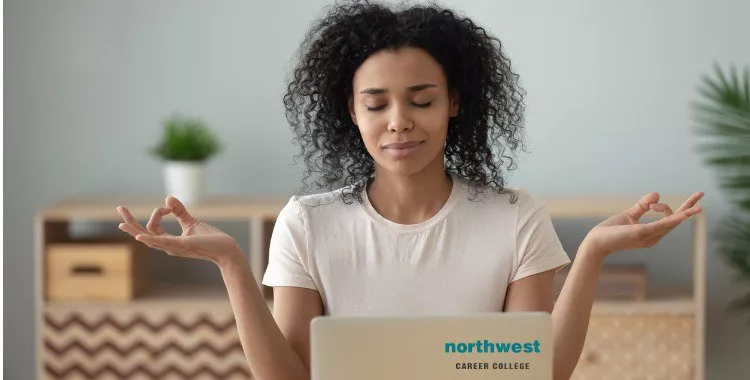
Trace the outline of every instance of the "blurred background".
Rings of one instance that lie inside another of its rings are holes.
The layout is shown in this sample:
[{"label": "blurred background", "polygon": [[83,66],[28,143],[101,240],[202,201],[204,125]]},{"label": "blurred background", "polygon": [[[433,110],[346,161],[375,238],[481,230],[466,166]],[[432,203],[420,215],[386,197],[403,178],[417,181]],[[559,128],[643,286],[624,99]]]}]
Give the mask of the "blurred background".
[{"label": "blurred background", "polygon": [[[162,137],[161,120],[177,111],[202,117],[224,143],[224,150],[208,162],[205,173],[206,195],[264,195],[290,197],[300,186],[302,165],[292,165],[297,150],[283,112],[285,74],[310,23],[330,1],[308,0],[248,1],[70,1],[5,0],[5,181],[4,302],[5,376],[9,379],[30,379],[35,377],[34,268],[34,212],[66,197],[96,195],[159,196],[165,195],[163,163],[147,151]],[[527,136],[531,154],[521,156],[518,169],[509,174],[508,186],[525,188],[541,198],[570,195],[624,195],[636,200],[648,191],[684,195],[705,191],[703,203],[710,231],[734,210],[720,186],[714,169],[706,166],[695,148],[702,140],[692,131],[691,103],[700,97],[696,89],[703,74],[712,74],[713,64],[749,66],[750,2],[738,0],[595,1],[579,0],[574,2],[473,0],[442,2],[466,15],[500,38],[527,93]],[[738,273],[715,252],[717,241],[712,234],[708,239],[706,322],[706,379],[738,379],[750,371],[750,328],[745,314],[727,312],[728,302],[748,293],[748,287],[733,280]],[[690,252],[689,230],[679,230],[648,252],[619,252],[615,260],[627,261],[633,257],[648,258],[655,280],[690,281],[691,259],[674,254]],[[155,254],[159,280],[178,282],[221,282],[214,267]],[[557,224],[559,234],[570,254],[575,253],[575,244],[596,221]],[[247,241],[247,225],[216,224],[242,242]],[[107,231],[116,230],[116,223],[75,227]]]}]

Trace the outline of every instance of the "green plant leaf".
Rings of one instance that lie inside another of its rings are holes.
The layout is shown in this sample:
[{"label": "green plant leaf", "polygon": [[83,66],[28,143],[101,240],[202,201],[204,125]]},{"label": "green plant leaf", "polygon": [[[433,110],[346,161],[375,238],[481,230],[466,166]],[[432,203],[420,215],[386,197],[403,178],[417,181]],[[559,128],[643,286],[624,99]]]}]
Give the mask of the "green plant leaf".
[{"label": "green plant leaf", "polygon": [[[715,233],[718,254],[734,269],[745,283],[750,283],[750,68],[746,68],[740,73],[733,64],[725,73],[718,64],[714,64],[714,73],[710,76],[702,76],[697,91],[700,101],[692,103],[695,121],[699,126],[692,131],[709,141],[697,147],[697,151],[706,156],[704,164],[716,168],[721,189],[732,197],[731,202],[734,206],[728,217],[724,219]],[[728,306],[730,310],[750,313],[750,293],[732,301]]]},{"label": "green plant leaf", "polygon": [[720,185],[726,189],[735,189],[744,190],[750,187],[750,175],[744,175],[730,176],[726,175]]},{"label": "green plant leaf", "polygon": [[207,125],[201,118],[184,116],[180,114],[175,114],[162,121],[163,131],[164,133],[162,139],[156,146],[151,149],[152,153],[165,160],[182,161],[193,161],[197,162],[204,161],[219,153],[223,148],[215,134],[210,131]]},{"label": "green plant leaf", "polygon": [[731,165],[746,166],[750,166],[750,154],[746,154],[748,155],[728,156],[712,158],[709,158],[706,162],[711,165]]}]

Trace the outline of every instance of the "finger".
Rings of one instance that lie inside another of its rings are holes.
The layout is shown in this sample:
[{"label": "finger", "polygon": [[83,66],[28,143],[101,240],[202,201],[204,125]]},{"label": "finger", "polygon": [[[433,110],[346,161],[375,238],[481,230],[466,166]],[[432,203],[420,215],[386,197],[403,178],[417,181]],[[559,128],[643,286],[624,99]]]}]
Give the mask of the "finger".
[{"label": "finger", "polygon": [[[172,254],[169,247],[164,246],[154,241],[146,239],[146,238],[136,236],[136,239],[149,247],[158,250],[163,251],[169,254]],[[152,236],[154,235],[149,235],[141,234],[139,235],[148,236]]]},{"label": "finger", "polygon": [[143,234],[145,232],[139,230],[130,224],[128,223],[120,223],[118,227],[119,227],[119,229],[127,233],[133,237],[135,237],[139,234]]},{"label": "finger", "polygon": [[679,225],[682,222],[692,216],[702,211],[702,206],[694,206],[689,209],[672,215],[661,220],[646,224],[640,225],[645,227],[644,231],[641,235],[643,240],[649,246],[653,245]]},{"label": "finger", "polygon": [[155,234],[160,235],[165,232],[160,225],[161,220],[163,216],[168,214],[172,211],[171,207],[167,206],[168,207],[162,207],[156,208],[153,212],[149,221],[146,227],[148,231],[149,231]]},{"label": "finger", "polygon": [[656,192],[651,192],[646,195],[639,200],[635,205],[626,211],[633,219],[637,220],[650,210],[650,205],[658,202],[660,195]]},{"label": "finger", "polygon": [[117,210],[127,223],[131,225],[138,230],[144,233],[148,233],[148,232],[133,216],[129,211],[128,209],[122,206],[117,206]]},{"label": "finger", "polygon": [[657,230],[663,232],[668,232],[674,228],[686,219],[702,211],[702,206],[696,205],[686,210],[679,212],[655,222],[650,223],[648,224]]},{"label": "finger", "polygon": [[168,196],[166,199],[166,204],[172,207],[172,212],[178,220],[183,229],[185,229],[191,226],[195,223],[195,219],[190,215],[183,204],[176,198],[172,196]]},{"label": "finger", "polygon": [[686,217],[690,217],[703,211],[702,206],[700,205],[696,205],[686,210],[685,210],[681,212],[684,213],[688,216]]},{"label": "finger", "polygon": [[183,247],[183,243],[179,237],[172,235],[166,234],[162,235],[140,234],[136,236],[136,240],[153,247],[164,250],[176,251],[180,251]]},{"label": "finger", "polygon": [[686,201],[686,202],[682,204],[680,208],[678,208],[677,212],[681,212],[688,209],[692,207],[703,197],[704,193],[702,192],[698,192],[694,194]]},{"label": "finger", "polygon": [[667,217],[672,215],[673,213],[672,209],[667,205],[665,204],[651,204],[650,206],[651,210],[664,213]]}]

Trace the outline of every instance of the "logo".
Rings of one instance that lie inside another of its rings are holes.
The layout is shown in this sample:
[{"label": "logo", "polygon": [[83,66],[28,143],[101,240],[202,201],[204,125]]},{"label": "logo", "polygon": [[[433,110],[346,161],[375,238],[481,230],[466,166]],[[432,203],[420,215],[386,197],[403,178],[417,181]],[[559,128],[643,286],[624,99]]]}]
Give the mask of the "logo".
[{"label": "logo", "polygon": [[[506,354],[511,355],[518,354],[533,355],[542,353],[539,340],[521,342],[517,341],[513,342],[498,342],[485,339],[468,342],[445,342],[443,351],[447,354]],[[529,361],[494,361],[492,362],[457,362],[455,368],[459,370],[500,370],[531,370]]]}]

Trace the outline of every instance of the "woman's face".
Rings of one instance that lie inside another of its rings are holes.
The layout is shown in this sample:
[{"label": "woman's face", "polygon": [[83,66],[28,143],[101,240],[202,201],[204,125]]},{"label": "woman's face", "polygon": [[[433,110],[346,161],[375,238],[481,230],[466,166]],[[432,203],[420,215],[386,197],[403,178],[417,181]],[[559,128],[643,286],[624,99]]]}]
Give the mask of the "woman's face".
[{"label": "woman's face", "polygon": [[458,115],[458,96],[447,89],[447,81],[443,70],[439,63],[423,49],[405,47],[396,51],[385,50],[374,53],[355,72],[353,80],[353,97],[349,99],[349,110],[353,121],[358,127],[368,152],[375,159],[375,165],[395,173],[406,175],[417,173],[432,164],[443,168],[444,148],[449,118]]}]

